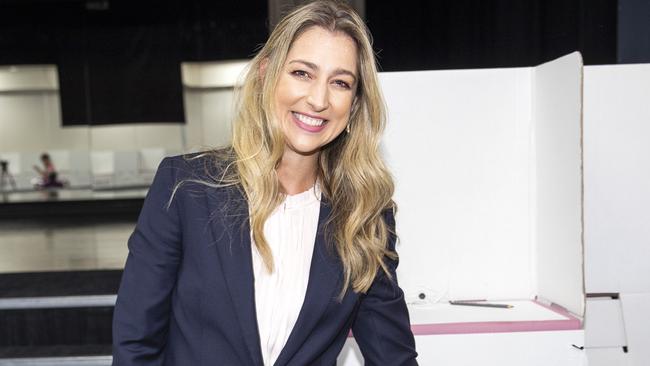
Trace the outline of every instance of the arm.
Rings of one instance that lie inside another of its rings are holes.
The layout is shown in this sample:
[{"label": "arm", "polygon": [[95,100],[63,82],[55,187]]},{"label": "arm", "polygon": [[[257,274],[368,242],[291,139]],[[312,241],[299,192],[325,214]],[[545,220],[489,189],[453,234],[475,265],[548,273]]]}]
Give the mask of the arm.
[{"label": "arm", "polygon": [[161,163],[145,200],[135,229],[128,242],[129,253],[123,275],[114,312],[113,327],[113,365],[162,365],[169,324],[171,294],[175,285],[177,272],[181,256],[181,233],[177,202],[176,197],[168,209],[167,204],[175,183],[173,161],[166,157]]},{"label": "arm", "polygon": [[[380,268],[372,285],[362,300],[352,329],[356,340],[364,357],[366,365],[389,365],[393,366],[410,365],[417,365],[414,337],[411,331],[409,317],[402,290],[398,286],[396,274],[398,260],[386,260],[392,279],[388,278]],[[394,232],[395,226],[394,215],[392,209],[386,211],[384,215],[385,220],[390,229]],[[390,234],[388,248],[394,252],[396,238],[394,234]]]}]

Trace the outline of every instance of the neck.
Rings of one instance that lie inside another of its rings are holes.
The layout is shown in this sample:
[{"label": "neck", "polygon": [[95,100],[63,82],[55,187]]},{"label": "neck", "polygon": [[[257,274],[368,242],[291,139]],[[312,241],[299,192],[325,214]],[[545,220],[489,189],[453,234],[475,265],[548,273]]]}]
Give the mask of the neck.
[{"label": "neck", "polygon": [[317,177],[317,169],[318,154],[315,154],[306,156],[291,152],[286,152],[276,169],[280,185],[285,194],[292,195],[306,191],[314,185]]}]

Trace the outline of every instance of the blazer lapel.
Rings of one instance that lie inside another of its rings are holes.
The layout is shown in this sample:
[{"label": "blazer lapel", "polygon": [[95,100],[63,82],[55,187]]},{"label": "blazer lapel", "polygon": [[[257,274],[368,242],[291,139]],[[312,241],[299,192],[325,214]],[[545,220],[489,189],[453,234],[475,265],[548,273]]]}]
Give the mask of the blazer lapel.
[{"label": "blazer lapel", "polygon": [[250,234],[249,215],[247,202],[239,190],[233,187],[223,189],[209,190],[207,194],[211,219],[222,220],[224,232],[216,232],[215,228],[220,226],[215,223],[210,226],[214,237],[222,270],[241,329],[243,338],[246,344],[253,365],[263,365],[256,315]]},{"label": "blazer lapel", "polygon": [[286,365],[308,337],[330,303],[335,302],[340,290],[340,281],[342,274],[342,265],[340,261],[334,254],[334,247],[329,248],[325,238],[325,224],[332,210],[327,202],[323,197],[321,204],[318,223],[318,227],[311,264],[308,284],[304,301],[296,322],[284,347],[274,365]]}]

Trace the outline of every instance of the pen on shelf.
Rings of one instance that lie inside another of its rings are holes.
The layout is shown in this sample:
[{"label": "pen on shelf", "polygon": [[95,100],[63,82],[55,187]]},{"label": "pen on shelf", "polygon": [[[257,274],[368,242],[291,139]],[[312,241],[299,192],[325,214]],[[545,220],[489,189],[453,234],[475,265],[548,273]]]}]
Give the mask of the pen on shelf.
[{"label": "pen on shelf", "polygon": [[452,305],[473,306],[482,307],[503,308],[511,308],[515,307],[513,305],[488,303],[463,301],[450,301],[448,302]]}]

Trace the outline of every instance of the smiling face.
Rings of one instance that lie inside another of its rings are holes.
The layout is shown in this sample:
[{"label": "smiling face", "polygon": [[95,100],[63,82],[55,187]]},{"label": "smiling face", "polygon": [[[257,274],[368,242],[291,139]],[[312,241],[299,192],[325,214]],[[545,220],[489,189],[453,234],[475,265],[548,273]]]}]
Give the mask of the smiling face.
[{"label": "smiling face", "polygon": [[290,49],[278,80],[274,101],[276,114],[286,141],[285,154],[297,154],[304,156],[316,157],[321,148],[333,140],[346,128],[357,89],[357,47],[352,38],[341,32],[331,32],[321,27],[315,26],[308,29],[295,40]]}]

